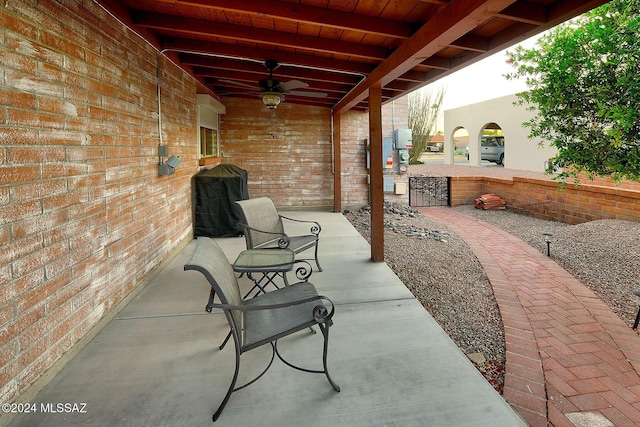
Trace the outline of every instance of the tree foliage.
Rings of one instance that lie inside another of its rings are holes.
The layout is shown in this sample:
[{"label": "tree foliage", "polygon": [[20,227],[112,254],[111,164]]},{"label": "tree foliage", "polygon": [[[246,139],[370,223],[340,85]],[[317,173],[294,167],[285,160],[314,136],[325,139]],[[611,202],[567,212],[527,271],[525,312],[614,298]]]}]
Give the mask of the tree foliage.
[{"label": "tree foliage", "polygon": [[524,125],[530,128],[530,138],[539,138],[558,148],[558,153],[550,164],[548,172],[552,172],[555,167],[565,168],[559,178],[563,180],[583,172],[589,177],[610,176],[617,181],[624,179],[640,181],[640,0],[614,0],[568,23],[557,27],[539,40],[537,46],[531,49],[518,48],[508,54],[516,70],[506,78],[525,77],[530,91],[518,94],[520,104],[528,104],[531,110],[538,113]]},{"label": "tree foliage", "polygon": [[425,87],[408,94],[408,124],[412,131],[412,147],[409,152],[410,159],[409,160],[411,164],[418,163],[420,157],[424,152],[427,145],[430,140],[437,123],[438,117],[440,113],[445,90],[442,88],[435,88]]}]

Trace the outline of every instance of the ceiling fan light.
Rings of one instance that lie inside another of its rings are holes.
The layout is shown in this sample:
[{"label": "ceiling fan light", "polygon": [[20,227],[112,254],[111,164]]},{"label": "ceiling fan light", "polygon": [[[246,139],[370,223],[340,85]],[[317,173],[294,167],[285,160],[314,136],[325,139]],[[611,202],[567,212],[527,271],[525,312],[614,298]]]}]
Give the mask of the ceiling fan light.
[{"label": "ceiling fan light", "polygon": [[275,109],[279,105],[282,100],[281,94],[277,92],[267,91],[261,93],[261,99],[264,105],[269,109]]}]

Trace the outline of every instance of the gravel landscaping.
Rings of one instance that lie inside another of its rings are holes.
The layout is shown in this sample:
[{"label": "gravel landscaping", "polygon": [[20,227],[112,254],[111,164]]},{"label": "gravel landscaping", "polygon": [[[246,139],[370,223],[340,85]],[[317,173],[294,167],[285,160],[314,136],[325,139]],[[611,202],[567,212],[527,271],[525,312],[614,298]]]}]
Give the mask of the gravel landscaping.
[{"label": "gravel landscaping", "polygon": [[[465,242],[442,224],[406,206],[385,204],[385,259],[392,269],[460,348],[476,365],[497,391],[502,392],[505,353],[503,327],[491,286],[481,265]],[[575,225],[547,221],[513,213],[508,210],[488,211],[477,209],[472,206],[461,206],[454,209],[494,225],[522,239],[545,254],[547,249],[543,233],[552,233],[551,255],[554,260],[595,292],[628,324],[632,324],[638,309],[638,303],[631,291],[640,288],[640,251],[638,247],[640,232],[640,223],[615,220],[604,220]],[[345,211],[344,215],[365,238],[369,240],[370,213],[368,207],[355,211]]]}]

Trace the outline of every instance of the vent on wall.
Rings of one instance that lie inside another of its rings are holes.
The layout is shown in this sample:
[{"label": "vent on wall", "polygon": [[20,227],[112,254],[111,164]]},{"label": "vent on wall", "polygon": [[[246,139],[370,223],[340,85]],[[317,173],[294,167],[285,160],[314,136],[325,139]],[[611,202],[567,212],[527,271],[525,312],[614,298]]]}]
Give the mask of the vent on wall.
[{"label": "vent on wall", "polygon": [[197,104],[206,107],[214,112],[218,114],[226,114],[226,107],[221,103],[209,95],[205,94],[197,94]]}]

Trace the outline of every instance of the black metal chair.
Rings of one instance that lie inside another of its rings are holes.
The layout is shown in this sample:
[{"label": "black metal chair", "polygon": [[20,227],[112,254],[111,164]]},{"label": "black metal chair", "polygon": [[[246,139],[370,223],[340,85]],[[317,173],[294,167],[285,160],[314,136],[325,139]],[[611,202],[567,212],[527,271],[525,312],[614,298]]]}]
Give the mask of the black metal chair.
[{"label": "black metal chair", "polygon": [[[246,387],[259,379],[268,370],[276,356],[290,367],[306,372],[325,374],[334,391],[340,392],[340,388],[331,378],[327,369],[327,355],[329,331],[334,313],[334,305],[328,298],[319,295],[314,285],[306,281],[290,285],[243,302],[236,276],[227,258],[215,240],[207,237],[199,237],[194,251],[189,261],[185,264],[184,269],[200,271],[207,279],[220,299],[221,304],[213,304],[213,308],[219,308],[224,311],[231,330],[235,345],[236,359],[234,376],[225,397],[213,416],[213,421],[217,420],[233,392]],[[314,370],[298,367],[286,361],[278,351],[277,344],[278,339],[312,326],[317,324],[324,337],[322,370]],[[266,344],[271,344],[272,348],[271,360],[265,370],[252,380],[241,386],[236,387],[242,354]]]},{"label": "black metal chair", "polygon": [[[279,214],[272,200],[266,196],[234,202],[240,209],[245,220],[239,224],[244,230],[247,249],[268,248],[289,248],[297,254],[312,248],[315,250],[314,256],[318,271],[322,271],[318,258],[318,245],[321,228],[319,222],[290,218]],[[310,224],[309,234],[294,235],[290,236],[286,234],[283,220]]]}]

